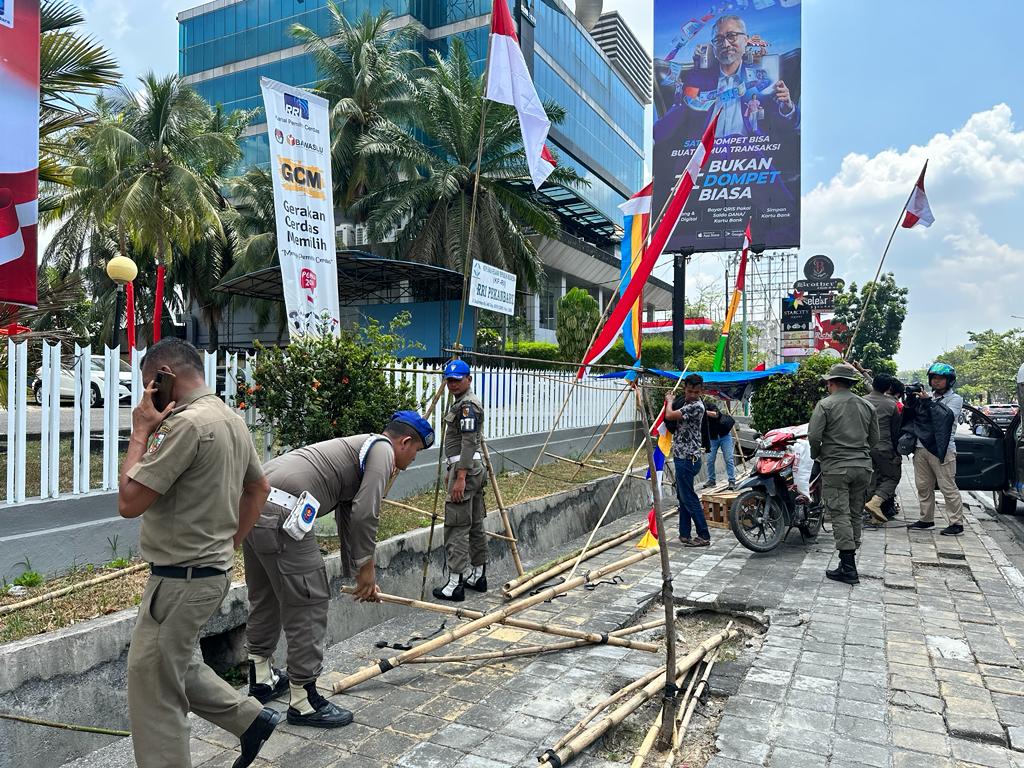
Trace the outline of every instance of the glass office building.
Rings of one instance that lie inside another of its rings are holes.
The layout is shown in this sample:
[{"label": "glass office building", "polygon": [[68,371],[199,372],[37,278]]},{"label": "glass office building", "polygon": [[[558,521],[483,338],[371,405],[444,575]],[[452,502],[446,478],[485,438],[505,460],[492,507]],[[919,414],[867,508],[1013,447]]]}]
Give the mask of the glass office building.
[{"label": "glass office building", "polygon": [[[552,129],[550,141],[563,164],[575,168],[591,185],[576,191],[547,185],[541,193],[561,217],[568,235],[591,246],[579,251],[579,258],[605,261],[606,284],[616,279],[611,262],[618,263],[615,242],[620,234],[621,214],[616,207],[643,185],[643,132],[645,99],[639,97],[562,0],[513,0],[513,13],[519,25],[521,43],[541,97],[561,104],[568,113],[564,122]],[[233,109],[258,110],[243,142],[243,166],[268,163],[269,155],[259,87],[261,75],[301,87],[315,87],[317,76],[314,61],[288,32],[298,22],[325,36],[330,32],[327,0],[215,0],[179,13],[179,72],[210,103]],[[340,6],[350,20],[387,9],[394,14],[396,24],[415,24],[421,32],[421,53],[425,56],[432,50],[445,52],[452,37],[462,38],[481,73],[486,60],[491,0],[341,0]],[[558,265],[549,265],[549,282],[558,285],[586,270],[556,259]],[[540,327],[547,325],[536,306],[532,309]],[[594,294],[605,298],[596,284]]]}]

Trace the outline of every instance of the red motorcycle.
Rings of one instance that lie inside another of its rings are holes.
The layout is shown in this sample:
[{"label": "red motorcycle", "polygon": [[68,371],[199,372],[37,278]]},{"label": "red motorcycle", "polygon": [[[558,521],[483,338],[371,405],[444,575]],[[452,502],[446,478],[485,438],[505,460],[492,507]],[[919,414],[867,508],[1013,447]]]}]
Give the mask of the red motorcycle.
[{"label": "red motorcycle", "polygon": [[807,425],[774,429],[758,439],[754,456],[755,468],[750,477],[739,485],[739,493],[731,505],[729,515],[730,527],[741,544],[752,551],[760,553],[769,552],[783,541],[792,527],[798,528],[805,539],[814,539],[820,530],[824,512],[821,500],[821,476],[817,463],[812,461],[806,439]]}]

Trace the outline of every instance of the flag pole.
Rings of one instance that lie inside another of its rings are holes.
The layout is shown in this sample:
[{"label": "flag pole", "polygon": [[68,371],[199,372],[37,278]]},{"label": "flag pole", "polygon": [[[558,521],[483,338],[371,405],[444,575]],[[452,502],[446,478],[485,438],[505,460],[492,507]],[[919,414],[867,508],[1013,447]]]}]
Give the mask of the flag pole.
[{"label": "flag pole", "polygon": [[[865,302],[844,355],[844,362],[849,360],[854,348],[854,344],[869,307],[873,298],[882,269],[889,249],[902,220],[916,188],[916,181],[910,192],[891,232],[877,268],[875,276],[870,288],[867,300]],[[926,171],[928,161],[926,160],[921,172],[920,179]]]}]

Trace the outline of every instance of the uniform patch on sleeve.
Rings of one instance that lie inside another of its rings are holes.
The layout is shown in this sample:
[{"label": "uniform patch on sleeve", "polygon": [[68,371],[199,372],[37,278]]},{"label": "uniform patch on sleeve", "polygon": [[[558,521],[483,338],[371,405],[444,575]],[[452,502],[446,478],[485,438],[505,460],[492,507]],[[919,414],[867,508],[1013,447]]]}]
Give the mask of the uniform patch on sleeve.
[{"label": "uniform patch on sleeve", "polygon": [[164,427],[162,427],[151,437],[147,451],[147,454],[152,455],[157,453],[162,445],[166,437],[169,430]]},{"label": "uniform patch on sleeve", "polygon": [[461,406],[460,415],[459,428],[462,433],[475,433],[478,428],[478,416],[473,406],[469,404]]}]

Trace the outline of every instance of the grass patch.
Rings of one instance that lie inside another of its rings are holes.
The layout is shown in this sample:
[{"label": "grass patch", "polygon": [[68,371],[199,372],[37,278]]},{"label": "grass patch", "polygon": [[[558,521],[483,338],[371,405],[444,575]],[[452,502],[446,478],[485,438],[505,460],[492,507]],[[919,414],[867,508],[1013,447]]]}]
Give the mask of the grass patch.
[{"label": "grass patch", "polygon": [[[149,573],[143,570],[0,617],[0,644],[69,626],[138,605]],[[631,452],[610,452],[596,455],[590,461],[603,469],[582,468],[573,482],[578,465],[558,462],[541,466],[529,485],[524,500],[541,497],[562,491],[624,469],[630,458]],[[141,561],[136,557],[125,557],[119,551],[119,542],[113,538],[110,542],[112,559],[103,566],[90,565],[72,568],[65,576],[44,581],[38,574],[29,570],[18,579],[34,582],[24,584],[29,594],[16,597],[0,592],[0,606],[19,602],[118,570]],[[382,508],[377,537],[380,541],[402,533],[429,525],[434,493],[430,490],[402,501],[425,511],[422,515],[387,505]],[[506,504],[511,506],[527,475],[506,473],[499,476],[498,483]],[[339,550],[338,536],[320,534],[318,539],[322,553],[329,554]],[[235,581],[244,581],[244,566],[241,551],[235,551],[233,577]],[[493,493],[488,486],[486,501],[488,510],[497,510]],[[443,515],[443,495],[439,501],[439,514]]]},{"label": "grass patch", "polygon": [[[61,438],[58,453],[58,482],[60,493],[69,493],[73,492],[74,458],[72,438]],[[41,443],[37,440],[29,440],[26,445],[26,495],[30,498],[39,494],[41,469]],[[90,452],[90,486],[95,489],[103,481],[103,456],[101,452]],[[0,499],[7,497],[7,482],[6,471],[0,471]],[[102,440],[95,440],[90,442],[93,447],[102,446]],[[119,454],[119,465],[125,454],[122,450]],[[10,461],[14,459],[9,452],[6,459]]]}]

